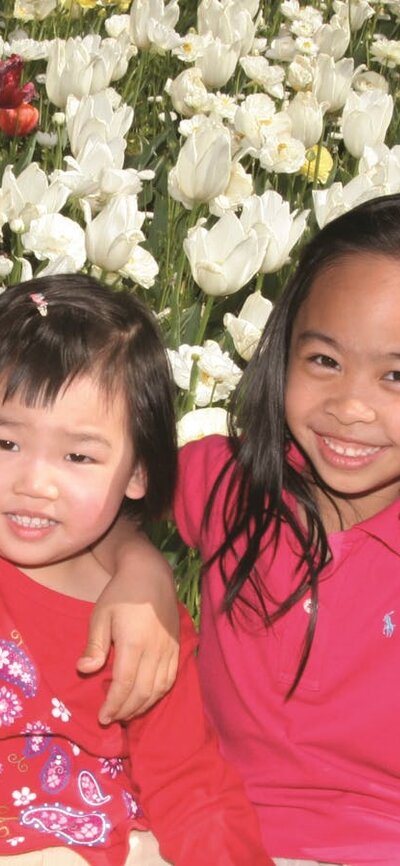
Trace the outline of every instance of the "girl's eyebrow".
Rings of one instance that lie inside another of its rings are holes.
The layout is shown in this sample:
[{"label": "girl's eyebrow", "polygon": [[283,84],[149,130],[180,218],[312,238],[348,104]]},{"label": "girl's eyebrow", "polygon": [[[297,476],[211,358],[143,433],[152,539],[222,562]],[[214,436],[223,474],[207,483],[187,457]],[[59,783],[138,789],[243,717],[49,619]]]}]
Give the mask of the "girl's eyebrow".
[{"label": "girl's eyebrow", "polygon": [[339,348],[339,343],[333,338],[321,332],[313,330],[307,330],[302,332],[297,336],[297,340],[299,343],[303,343],[314,340],[318,340],[326,343],[330,346],[335,348]]},{"label": "girl's eyebrow", "polygon": [[68,438],[76,442],[89,443],[98,443],[104,445],[109,448],[112,448],[110,441],[99,433],[81,432],[74,432],[66,430],[64,431]]},{"label": "girl's eyebrow", "polygon": [[[321,332],[314,330],[306,330],[297,335],[297,343],[302,344],[315,340],[323,342],[337,350],[341,349],[340,343],[339,343],[333,338]],[[379,359],[383,358],[387,359],[400,360],[400,351],[392,351],[387,353],[377,354],[373,356],[375,359]]]},{"label": "girl's eyebrow", "polygon": [[[109,440],[99,433],[93,433],[88,431],[76,432],[66,429],[60,432],[66,436],[67,438],[76,443],[97,443],[105,446],[110,449],[112,446]],[[24,422],[6,417],[1,417],[0,413],[0,428],[5,426],[19,429],[29,426]]]}]

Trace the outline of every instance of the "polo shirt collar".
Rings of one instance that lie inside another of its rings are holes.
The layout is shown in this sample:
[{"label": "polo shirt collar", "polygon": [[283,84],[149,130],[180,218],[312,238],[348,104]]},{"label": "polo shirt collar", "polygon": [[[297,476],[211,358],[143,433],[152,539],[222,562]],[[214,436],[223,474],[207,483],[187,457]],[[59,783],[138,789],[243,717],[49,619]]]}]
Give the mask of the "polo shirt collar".
[{"label": "polo shirt collar", "polygon": [[400,555],[400,499],[397,499],[390,505],[375,515],[355,525],[352,529],[361,531],[379,540],[396,553]]}]

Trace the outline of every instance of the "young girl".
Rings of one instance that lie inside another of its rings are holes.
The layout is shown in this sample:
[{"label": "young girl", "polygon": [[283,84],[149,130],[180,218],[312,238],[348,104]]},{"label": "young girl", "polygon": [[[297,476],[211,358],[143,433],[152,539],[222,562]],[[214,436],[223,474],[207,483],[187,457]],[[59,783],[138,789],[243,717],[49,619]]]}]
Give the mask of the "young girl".
[{"label": "young girl", "polygon": [[[150,826],[158,837],[162,855],[176,866],[268,866],[271,862],[262,848],[257,821],[236,774],[220,756],[214,735],[203,715],[193,655],[195,635],[188,615],[180,609],[181,654],[177,682],[168,697],[127,727],[115,723],[103,729],[97,719],[110,676],[109,666],[90,678],[77,674],[75,660],[85,634],[92,607],[109,578],[90,550],[110,527],[121,509],[139,523],[143,517],[163,514],[173,491],[175,470],[175,437],[168,365],[152,315],[129,293],[115,293],[85,275],[41,278],[9,289],[0,298],[0,714],[0,863],[24,866],[68,866],[87,863],[97,866],[155,866],[162,863],[154,837],[144,831]],[[128,857],[128,837],[132,830],[131,851]]]},{"label": "young girl", "polygon": [[[333,863],[354,866],[397,866],[400,862],[400,690],[398,686],[400,650],[400,195],[369,201],[327,225],[304,250],[297,271],[271,315],[257,351],[244,374],[232,403],[231,438],[213,436],[183,448],[174,514],[185,542],[200,548],[204,561],[199,664],[207,712],[219,731],[224,754],[236,765],[259,815],[265,848],[278,864]],[[129,556],[124,544],[121,568],[135,561],[133,538]]]}]

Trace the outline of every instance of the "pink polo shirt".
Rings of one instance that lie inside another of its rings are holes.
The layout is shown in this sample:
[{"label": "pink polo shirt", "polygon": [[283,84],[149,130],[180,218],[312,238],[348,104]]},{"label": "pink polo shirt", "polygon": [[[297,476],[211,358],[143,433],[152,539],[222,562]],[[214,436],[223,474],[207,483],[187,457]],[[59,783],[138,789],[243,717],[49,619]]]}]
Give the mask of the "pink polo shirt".
[{"label": "pink polo shirt", "polygon": [[[224,589],[217,565],[213,565],[203,578],[200,653],[200,672],[208,712],[219,732],[224,753],[242,774],[249,797],[257,808],[266,849],[271,856],[310,859],[364,866],[400,866],[400,502],[396,502],[373,518],[329,537],[332,559],[321,576],[318,621],[311,654],[300,684],[290,701],[284,698],[295,674],[310,610],[305,598],[267,631],[254,615],[240,615],[234,628],[220,609]],[[180,453],[180,474],[176,503],[176,519],[185,543],[199,548],[205,561],[222,539],[222,505],[226,481],[220,490],[207,534],[200,530],[204,509],[212,484],[229,453],[224,437],[214,436],[187,445]],[[270,567],[267,553],[260,559],[259,568],[275,598],[284,599],[295,585],[296,545],[287,527],[283,528],[278,554]]]}]

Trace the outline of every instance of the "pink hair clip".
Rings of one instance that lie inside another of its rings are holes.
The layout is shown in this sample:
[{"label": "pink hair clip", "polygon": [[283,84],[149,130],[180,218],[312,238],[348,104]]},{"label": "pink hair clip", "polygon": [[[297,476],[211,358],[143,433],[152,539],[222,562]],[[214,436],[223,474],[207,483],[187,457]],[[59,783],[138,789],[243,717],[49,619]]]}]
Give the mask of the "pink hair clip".
[{"label": "pink hair clip", "polygon": [[48,310],[48,302],[45,297],[42,293],[31,293],[30,297],[34,304],[35,304],[40,315],[44,317],[47,316]]}]

